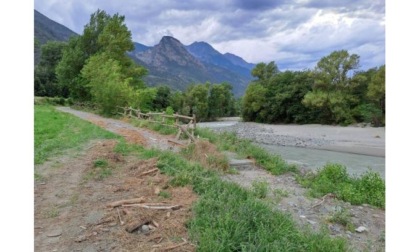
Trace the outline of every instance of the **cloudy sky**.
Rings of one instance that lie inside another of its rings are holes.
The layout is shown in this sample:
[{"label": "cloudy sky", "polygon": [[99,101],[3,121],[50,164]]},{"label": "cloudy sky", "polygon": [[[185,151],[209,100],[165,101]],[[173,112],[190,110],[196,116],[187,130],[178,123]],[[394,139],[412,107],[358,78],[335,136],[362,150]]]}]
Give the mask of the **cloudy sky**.
[{"label": "cloudy sky", "polygon": [[51,19],[66,26],[79,34],[83,33],[83,27],[89,21],[90,15],[98,9],[104,10],[109,14],[118,13],[126,17],[126,23],[131,32],[134,41],[151,46],[157,44],[163,35],[170,35],[180,40],[183,44],[188,45],[196,41],[204,41],[209,43],[221,53],[230,52],[242,57],[247,61],[254,63],[275,61],[280,70],[297,70],[314,67],[319,60],[333,51],[343,49],[361,56],[361,70],[385,64],[385,0],[222,0],[218,1],[194,0],[179,1],[161,0],[126,0],[122,1],[106,0],[34,0],[34,8]]}]

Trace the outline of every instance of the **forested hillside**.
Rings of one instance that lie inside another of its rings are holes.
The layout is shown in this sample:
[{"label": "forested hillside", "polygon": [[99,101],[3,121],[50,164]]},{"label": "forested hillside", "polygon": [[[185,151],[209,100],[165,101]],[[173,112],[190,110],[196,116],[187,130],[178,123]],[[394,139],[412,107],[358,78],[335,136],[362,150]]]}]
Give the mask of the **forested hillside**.
[{"label": "forested hillside", "polygon": [[35,64],[39,64],[41,50],[41,46],[49,41],[68,41],[71,36],[77,35],[78,34],[64,26],[50,19],[42,14],[36,10],[34,10],[34,25],[35,47],[34,45],[35,51]]}]

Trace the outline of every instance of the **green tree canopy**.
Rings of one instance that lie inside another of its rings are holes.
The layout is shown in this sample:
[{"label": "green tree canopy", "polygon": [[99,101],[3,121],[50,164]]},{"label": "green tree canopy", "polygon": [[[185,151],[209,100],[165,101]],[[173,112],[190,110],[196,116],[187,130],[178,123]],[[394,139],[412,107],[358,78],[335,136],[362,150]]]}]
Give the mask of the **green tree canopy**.
[{"label": "green tree canopy", "polygon": [[57,78],[55,73],[55,69],[57,65],[61,59],[63,55],[63,51],[66,46],[65,42],[51,41],[41,46],[41,53],[40,60],[39,64],[35,66],[34,87],[36,96],[62,96],[66,97],[68,95],[58,83]]},{"label": "green tree canopy", "polygon": [[91,15],[89,23],[85,25],[83,33],[80,37],[71,39],[68,46],[64,51],[62,59],[58,65],[56,70],[59,81],[69,89],[72,97],[79,100],[88,100],[92,99],[91,84],[89,83],[92,79],[87,80],[81,72],[90,57],[101,54],[100,58],[106,60],[115,60],[121,68],[120,73],[125,81],[131,86],[137,89],[145,87],[142,78],[147,72],[145,68],[136,65],[126,54],[126,52],[132,50],[134,47],[131,37],[131,33],[124,23],[125,17],[118,14],[111,16],[101,9]]},{"label": "green tree canopy", "polygon": [[126,77],[122,72],[122,68],[118,61],[110,58],[105,54],[103,53],[90,57],[87,63],[82,70],[82,75],[87,81],[89,89],[90,88],[93,99],[99,106],[102,113],[107,115],[114,114],[117,110],[118,106],[123,107],[128,105],[133,102],[135,92],[133,88],[129,85],[130,77]]},{"label": "green tree canopy", "polygon": [[319,116],[323,123],[341,123],[348,124],[354,121],[351,111],[351,104],[357,100],[350,92],[352,82],[349,71],[356,70],[359,66],[359,56],[355,54],[350,55],[347,51],[343,50],[335,51],[320,60],[314,70],[314,76],[315,80],[313,90],[306,94],[302,102],[308,107],[318,109],[320,114]]}]

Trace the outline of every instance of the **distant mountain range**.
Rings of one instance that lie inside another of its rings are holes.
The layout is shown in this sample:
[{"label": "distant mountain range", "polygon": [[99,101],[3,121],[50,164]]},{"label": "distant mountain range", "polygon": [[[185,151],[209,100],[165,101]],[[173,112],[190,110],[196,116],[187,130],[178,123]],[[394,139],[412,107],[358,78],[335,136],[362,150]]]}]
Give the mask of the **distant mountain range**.
[{"label": "distant mountain range", "polygon": [[144,80],[152,86],[162,84],[166,84],[176,89],[183,90],[190,84],[195,83],[204,83],[207,81],[214,83],[229,82],[233,87],[233,93],[238,96],[242,96],[252,78],[250,71],[256,65],[248,63],[238,56],[231,54],[222,54],[216,50],[209,44],[205,42],[196,42],[187,46],[183,45],[180,41],[175,38],[168,36],[164,36],[156,46],[149,47],[135,42],[136,49],[129,54],[137,63],[148,68],[149,72],[148,76]]},{"label": "distant mountain range", "polygon": [[[229,82],[233,87],[233,93],[237,96],[242,96],[244,93],[248,84],[252,80],[251,71],[255,64],[249,63],[238,56],[230,53],[223,54],[214,49],[211,45],[205,42],[195,42],[190,45],[185,46],[178,39],[168,36],[164,36],[157,45],[152,47],[134,42],[135,49],[128,54],[134,61],[148,69],[149,73],[145,78],[145,82],[150,86],[167,85],[177,90],[185,90],[188,85],[193,84],[209,82],[214,83]],[[52,40],[61,41],[67,41],[72,36],[77,34],[66,27],[51,20],[35,10],[35,38],[42,44]],[[39,57],[39,52],[35,52],[35,58]]]}]

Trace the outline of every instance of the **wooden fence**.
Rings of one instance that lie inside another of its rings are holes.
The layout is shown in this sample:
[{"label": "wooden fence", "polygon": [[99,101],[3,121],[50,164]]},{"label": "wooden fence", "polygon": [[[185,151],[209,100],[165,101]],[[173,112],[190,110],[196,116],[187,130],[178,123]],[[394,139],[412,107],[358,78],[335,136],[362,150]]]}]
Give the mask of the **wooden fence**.
[{"label": "wooden fence", "polygon": [[[184,133],[188,138],[190,142],[195,142],[194,132],[196,128],[196,118],[195,114],[191,117],[177,114],[176,112],[174,115],[168,115],[164,113],[152,113],[150,112],[146,113],[142,113],[140,109],[135,109],[131,107],[117,107],[123,110],[123,112],[118,112],[118,114],[122,115],[129,118],[134,118],[140,120],[145,120],[149,122],[156,123],[169,127],[179,128],[176,136],[176,140],[179,140],[180,136]],[[173,120],[167,120],[171,118]]]}]

